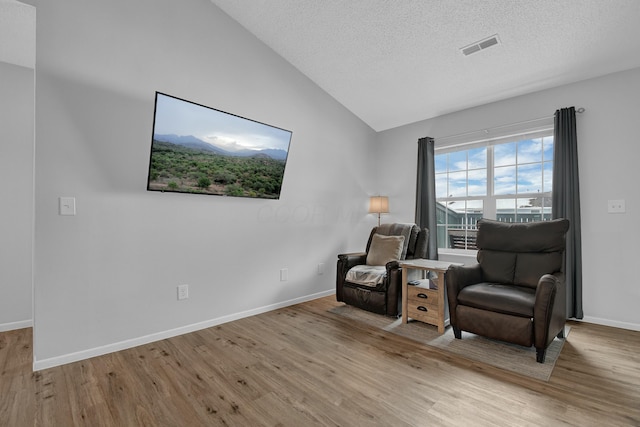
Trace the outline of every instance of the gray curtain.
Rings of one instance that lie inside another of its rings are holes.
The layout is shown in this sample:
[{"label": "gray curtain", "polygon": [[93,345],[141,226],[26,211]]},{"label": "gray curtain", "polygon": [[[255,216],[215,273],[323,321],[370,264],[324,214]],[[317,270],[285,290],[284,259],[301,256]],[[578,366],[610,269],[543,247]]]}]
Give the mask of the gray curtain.
[{"label": "gray curtain", "polygon": [[415,220],[417,225],[421,228],[428,228],[429,232],[428,255],[429,259],[438,260],[438,255],[436,205],[435,180],[434,139],[429,137],[425,137],[418,140],[417,190],[416,195],[416,209]]},{"label": "gray curtain", "polygon": [[570,226],[567,236],[565,267],[567,290],[567,316],[579,319],[583,319],[582,294],[581,224],[580,209],[580,198],[578,172],[578,159],[575,107],[559,109],[555,113],[554,136],[554,153],[552,203],[552,218],[567,218],[570,222]]}]

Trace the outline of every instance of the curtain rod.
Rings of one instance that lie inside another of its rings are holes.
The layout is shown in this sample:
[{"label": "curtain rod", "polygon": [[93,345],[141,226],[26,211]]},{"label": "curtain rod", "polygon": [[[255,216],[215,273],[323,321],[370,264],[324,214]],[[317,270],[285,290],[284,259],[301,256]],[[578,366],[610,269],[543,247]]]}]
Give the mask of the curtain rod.
[{"label": "curtain rod", "polygon": [[[536,122],[551,119],[555,117],[555,116],[548,116],[535,119],[527,120],[494,127],[461,133],[457,134],[434,138],[434,140],[440,141],[453,138],[480,133],[488,134],[492,131],[513,126]],[[581,107],[576,109],[576,113],[580,114],[584,112],[586,109]]]}]

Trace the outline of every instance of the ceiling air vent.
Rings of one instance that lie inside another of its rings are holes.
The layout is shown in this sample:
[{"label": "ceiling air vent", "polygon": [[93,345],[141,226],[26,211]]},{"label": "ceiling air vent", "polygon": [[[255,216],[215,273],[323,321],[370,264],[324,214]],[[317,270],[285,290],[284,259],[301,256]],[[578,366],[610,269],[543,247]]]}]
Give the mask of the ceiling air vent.
[{"label": "ceiling air vent", "polygon": [[476,42],[464,47],[460,49],[463,54],[467,56],[480,51],[499,44],[499,39],[497,34]]}]

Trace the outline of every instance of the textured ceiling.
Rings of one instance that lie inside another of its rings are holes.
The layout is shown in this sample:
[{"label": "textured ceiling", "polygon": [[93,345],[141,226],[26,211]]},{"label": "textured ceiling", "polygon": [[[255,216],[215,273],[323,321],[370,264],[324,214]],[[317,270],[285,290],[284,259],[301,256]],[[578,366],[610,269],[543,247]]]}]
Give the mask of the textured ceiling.
[{"label": "textured ceiling", "polygon": [[[640,0],[311,0],[210,0],[374,129],[379,131],[470,107],[568,83],[640,66]],[[468,56],[462,54],[459,49],[495,34],[499,36],[500,44]]]},{"label": "textured ceiling", "polygon": [[[214,0],[210,0],[375,130],[379,131],[470,107],[568,83],[640,66],[640,0]],[[33,68],[35,61],[35,7],[13,0],[0,0],[0,61]],[[499,36],[500,44],[468,56],[463,55],[459,49],[495,34]]]}]

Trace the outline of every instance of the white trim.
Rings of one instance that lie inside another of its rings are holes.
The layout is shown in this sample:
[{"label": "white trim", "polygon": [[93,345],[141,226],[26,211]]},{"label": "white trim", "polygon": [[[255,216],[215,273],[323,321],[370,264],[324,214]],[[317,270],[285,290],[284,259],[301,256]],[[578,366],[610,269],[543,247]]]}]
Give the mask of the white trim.
[{"label": "white trim", "polygon": [[460,151],[464,148],[469,149],[481,147],[485,147],[491,145],[498,145],[503,143],[512,142],[530,139],[536,139],[553,136],[554,129],[552,125],[551,127],[543,127],[532,130],[519,131],[499,136],[491,136],[479,137],[476,139],[452,141],[453,142],[438,144],[437,140],[433,151],[438,154],[442,154],[451,152]]},{"label": "white trim", "polygon": [[335,294],[335,289],[325,291],[245,311],[169,330],[98,347],[36,361],[34,354],[33,371],[37,371],[102,355],[123,350],[173,337],[216,326],[221,324],[267,312]]},{"label": "white trim", "polygon": [[625,329],[635,331],[640,331],[640,324],[631,323],[627,322],[623,322],[605,319],[588,316],[586,316],[582,319],[570,319],[579,322],[591,323],[603,326],[607,326],[621,329]]},{"label": "white trim", "polygon": [[434,138],[435,144],[435,151],[445,148],[463,146],[469,144],[475,144],[488,141],[509,139],[523,135],[529,134],[533,134],[554,129],[554,116],[540,118],[478,130],[452,135]]},{"label": "white trim", "polygon": [[475,259],[477,255],[477,250],[463,249],[440,248],[438,250],[439,255],[455,256],[471,258]]},{"label": "white trim", "polygon": [[30,318],[30,320],[26,320],[22,321],[0,324],[0,332],[4,332],[14,330],[32,327],[33,326],[33,322]]}]

